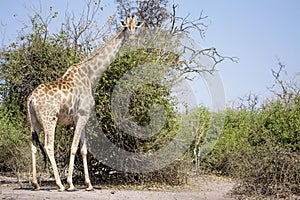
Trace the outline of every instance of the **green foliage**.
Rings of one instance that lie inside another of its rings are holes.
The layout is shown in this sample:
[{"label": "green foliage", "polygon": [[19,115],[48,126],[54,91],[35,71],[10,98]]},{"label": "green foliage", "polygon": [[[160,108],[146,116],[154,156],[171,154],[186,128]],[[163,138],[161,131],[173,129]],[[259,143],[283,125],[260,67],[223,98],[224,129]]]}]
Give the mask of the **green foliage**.
[{"label": "green foliage", "polygon": [[0,75],[1,79],[0,90],[3,105],[9,110],[17,112],[25,113],[25,104],[26,98],[31,91],[41,83],[53,81],[64,73],[69,66],[80,61],[85,55],[72,47],[65,32],[63,31],[58,34],[51,35],[45,30],[45,26],[39,18],[35,16],[31,19],[32,31],[24,35],[19,36],[19,40],[10,44],[7,48],[3,49],[0,55],[1,62],[0,65]]},{"label": "green foliage", "polygon": [[[149,140],[140,140],[118,130],[116,126],[111,108],[111,98],[112,92],[124,74],[138,66],[147,65],[147,68],[151,71],[151,65],[172,64],[174,61],[174,55],[171,54],[166,56],[165,58],[161,58],[162,53],[158,50],[145,50],[141,49],[124,54],[113,62],[109,68],[103,75],[97,86],[95,93],[96,105],[96,110],[102,125],[102,127],[107,136],[117,143],[118,145],[131,150],[135,149],[135,151],[146,151],[150,149],[155,150],[165,143],[161,137],[170,138],[171,133],[167,133],[174,130],[175,122],[175,115],[172,103],[171,105],[170,92],[171,88],[157,84],[145,84],[132,93],[130,100],[129,109],[127,118],[135,122],[140,126],[146,126],[150,124],[150,117],[149,112],[152,107],[159,104],[167,112],[167,120],[164,127],[168,131],[161,131],[169,136],[159,134]],[[132,84],[137,84],[129,80],[124,87],[125,88],[124,95],[126,95],[132,86]],[[144,79],[151,78],[152,74],[143,73]],[[150,143],[159,145],[154,148]],[[166,74],[163,72],[161,81]],[[162,59],[157,59],[159,57]]]},{"label": "green foliage", "polygon": [[200,165],[201,169],[207,172],[217,173],[218,174],[234,176],[237,169],[238,162],[234,162],[235,157],[240,154],[241,154],[243,149],[246,149],[250,146],[248,140],[248,132],[251,128],[253,121],[251,114],[245,110],[230,110],[229,108],[226,112],[225,123],[221,134],[212,152],[201,161]]},{"label": "green foliage", "polygon": [[[295,195],[300,196],[300,137],[300,107],[299,84],[295,81],[283,81],[278,78],[284,65],[280,65],[279,71],[273,74],[276,83],[271,88],[271,92],[276,95],[260,107],[256,106],[258,100],[256,96],[250,94],[238,109],[227,109],[226,114],[225,122],[222,133],[212,152],[200,162],[200,168],[205,172],[211,172],[223,175],[234,177],[238,183],[234,189],[233,193],[243,197],[247,197],[251,196],[256,199],[265,197],[272,198],[288,198]],[[278,92],[274,89],[277,85],[282,89]]]},{"label": "green foliage", "polygon": [[24,171],[28,169],[28,165],[30,165],[30,152],[29,143],[26,142],[28,138],[24,131],[18,122],[19,119],[15,116],[8,116],[13,114],[5,109],[1,105],[0,110],[0,153],[1,151],[0,158],[0,172],[12,172],[16,174],[20,172]]},{"label": "green foliage", "polygon": [[270,101],[261,109],[248,110],[244,109],[236,110],[228,109],[227,112],[225,125],[222,134],[214,148],[213,152],[202,161],[201,166],[203,170],[234,177],[239,181],[239,185],[236,187],[235,192],[242,195],[250,196],[254,195],[258,196],[262,195],[273,196],[295,194],[299,195],[300,189],[300,176],[299,171],[300,151],[299,146],[300,142],[299,137],[300,121],[299,96],[287,105],[279,101]]},{"label": "green foliage", "polygon": [[[261,128],[263,132],[271,138],[271,142],[277,145],[286,149],[290,149],[292,151],[300,151],[300,102],[298,96],[294,101],[287,105],[285,105],[280,101],[271,102],[262,112],[262,121],[263,125]],[[257,138],[260,140],[264,140],[263,138]]]},{"label": "green foliage", "polygon": [[[173,54],[164,54],[158,49],[139,49],[133,51],[127,52],[123,54],[115,60],[105,72],[97,85],[95,90],[96,110],[96,114],[102,130],[111,141],[120,148],[130,152],[150,154],[161,148],[169,143],[176,133],[178,124],[176,115],[170,94],[172,88],[166,84],[161,85],[158,83],[165,81],[167,71],[162,67],[160,71],[156,74],[158,82],[146,82],[153,79],[153,71],[159,69],[159,66],[164,65],[171,66],[177,64],[177,55]],[[120,127],[115,120],[117,116],[112,110],[112,103],[113,93],[118,89],[118,95],[116,100],[117,104],[115,109],[122,110],[123,107],[128,107],[128,112],[123,113],[121,117],[137,125],[129,128],[130,133]],[[150,178],[174,183],[174,176],[171,180],[166,174],[162,175],[162,171],[159,170],[154,173],[144,174],[134,174],[134,176],[141,181],[149,180],[149,176]],[[144,128],[153,124],[154,130],[158,125],[160,129],[155,134],[151,136],[145,134],[146,138],[135,137],[134,134],[138,134],[141,128]],[[103,167],[92,168],[93,174],[100,174],[104,167],[109,171],[109,167],[101,165]],[[129,92],[131,92],[130,99],[128,104],[123,105],[123,99]],[[122,157],[121,152],[111,152],[115,158]],[[123,78],[130,74],[131,77],[143,76],[134,80]],[[157,116],[161,108],[166,116],[161,118]],[[167,167],[167,169],[161,169],[165,172],[170,172],[174,175],[174,171]],[[116,89],[122,79],[122,88]],[[91,162],[100,165],[99,161],[93,160]],[[138,71],[140,66],[144,66],[142,71]],[[100,146],[98,147],[92,147],[98,149],[104,148]],[[163,119],[165,120],[162,125],[160,124]],[[140,85],[135,81],[141,81]],[[154,114],[154,118],[150,115]],[[173,169],[176,167],[173,165]]]}]

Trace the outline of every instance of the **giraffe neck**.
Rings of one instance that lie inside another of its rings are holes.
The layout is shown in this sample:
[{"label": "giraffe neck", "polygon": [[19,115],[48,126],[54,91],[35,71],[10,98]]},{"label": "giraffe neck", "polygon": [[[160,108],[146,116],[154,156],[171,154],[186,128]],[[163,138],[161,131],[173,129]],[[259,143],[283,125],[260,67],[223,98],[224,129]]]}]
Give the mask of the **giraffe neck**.
[{"label": "giraffe neck", "polygon": [[104,72],[114,60],[120,49],[124,43],[127,37],[126,33],[126,29],[123,29],[125,30],[119,32],[114,36],[101,48],[91,57],[82,63],[82,65],[80,68],[88,77],[92,85],[93,85],[100,79]]}]

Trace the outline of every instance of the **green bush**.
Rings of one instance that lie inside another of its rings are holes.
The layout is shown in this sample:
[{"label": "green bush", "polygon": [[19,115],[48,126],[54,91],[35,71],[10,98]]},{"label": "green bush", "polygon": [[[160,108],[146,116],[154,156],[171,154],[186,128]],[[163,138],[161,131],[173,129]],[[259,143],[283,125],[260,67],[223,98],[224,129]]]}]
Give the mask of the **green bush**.
[{"label": "green bush", "polygon": [[268,135],[274,144],[284,148],[285,149],[289,149],[292,151],[300,151],[300,106],[299,97],[287,105],[284,105],[281,101],[277,101],[271,102],[267,107],[263,109],[262,114],[261,112],[262,127],[260,127],[261,131]]},{"label": "green bush", "polygon": [[[155,136],[147,140],[142,140],[124,133],[118,129],[115,121],[114,120],[116,116],[113,115],[111,108],[111,98],[112,92],[124,74],[137,67],[145,65],[149,73],[143,73],[143,79],[151,79],[152,77],[151,71],[153,71],[150,66],[157,65],[156,67],[162,65],[168,65],[172,66],[172,62],[174,62],[174,55],[171,54],[162,59],[162,52],[155,50],[140,49],[135,51],[129,52],[122,55],[113,62],[107,71],[105,72],[97,85],[95,93],[96,105],[96,111],[102,126],[102,128],[106,135],[119,146],[127,150],[141,152],[152,150],[154,151],[164,145],[172,136],[172,132],[176,127],[175,113],[171,101],[170,93],[171,88],[164,85],[156,84],[144,84],[131,94],[129,105],[129,109],[128,116],[123,116],[136,123],[137,125],[142,127],[150,124],[150,120],[156,120],[154,119],[150,119],[149,111],[153,106],[158,105],[162,106],[167,115],[167,120],[162,131]],[[132,89],[132,85],[137,83],[129,81],[123,83],[128,84],[122,86],[125,91],[120,91],[118,92],[125,95]],[[165,78],[165,74],[161,74],[161,82]],[[121,102],[118,106],[122,106]]]},{"label": "green bush", "polygon": [[212,152],[201,161],[200,165],[201,169],[207,172],[211,172],[219,174],[233,176],[238,163],[233,162],[236,155],[240,154],[243,148],[247,148],[248,144],[248,136],[247,132],[251,127],[247,121],[251,120],[251,115],[247,111],[243,110],[236,111],[228,109],[226,113],[225,121],[223,130]]},{"label": "green bush", "polygon": [[[116,59],[104,73],[95,89],[96,111],[96,116],[105,135],[115,145],[124,150],[136,153],[151,154],[168,144],[172,139],[178,129],[178,122],[171,96],[171,87],[167,85],[162,85],[159,83],[165,81],[166,75],[166,71],[162,70],[156,74],[157,83],[147,83],[147,80],[153,80],[153,70],[157,70],[158,66],[172,66],[177,64],[177,55],[172,53],[167,54],[158,49],[138,49],[128,52],[126,52]],[[133,92],[133,88],[137,83],[129,79],[122,82],[122,88],[119,88],[118,105],[118,109],[122,110],[122,107],[128,107],[128,113],[123,113],[122,117],[135,123],[141,128],[154,123],[154,128],[161,120],[159,117],[151,118],[151,112],[157,112],[154,110],[158,107],[164,110],[166,120],[161,128],[157,133],[150,137],[143,138],[135,137],[133,134],[140,131],[138,127],[129,127],[130,134],[119,127],[115,120],[116,116],[112,111],[112,95],[123,76],[129,73],[133,76],[140,76],[142,83]],[[154,181],[167,182],[171,184],[178,182],[174,179],[184,179],[176,176],[175,169],[180,168],[180,163],[178,163],[152,173],[140,174],[126,174],[125,178],[133,177],[141,182]],[[101,174],[101,176],[110,176],[104,172],[114,171],[95,159],[90,159],[91,166],[99,166],[97,167],[92,167],[92,174]],[[99,141],[92,144],[94,148],[99,150],[97,151],[106,152],[108,148],[102,146],[96,135],[100,133],[95,133],[95,137],[91,135],[89,141]],[[122,99],[128,92],[132,92],[130,99],[129,105],[123,105]],[[121,152],[111,152],[108,154],[114,156],[116,160],[122,158]],[[133,69],[144,66],[143,70],[149,71],[148,73],[144,71],[141,75],[139,70],[135,71]],[[155,167],[155,162],[151,164]]]},{"label": "green bush", "polygon": [[299,138],[300,120],[299,98],[297,97],[287,105],[278,100],[268,102],[263,108],[250,110],[244,109],[234,110],[229,108],[227,111],[226,119],[223,131],[214,149],[209,156],[202,160],[201,167],[203,170],[234,177],[239,183],[235,190],[237,194],[249,196],[255,195],[259,196],[263,195],[268,196],[284,196],[292,194],[300,195],[300,171],[299,164],[300,160],[299,147],[300,142]]},{"label": "green bush", "polygon": [[18,118],[14,116],[8,116],[12,114],[7,110],[1,106],[0,111],[0,150],[1,154],[0,155],[0,172],[11,172],[17,175],[19,172],[23,172],[28,170],[28,165],[29,167],[31,162],[30,157],[31,155],[28,141],[28,137],[27,133],[23,128],[18,122]]},{"label": "green bush", "polygon": [[[63,75],[67,68],[73,64],[79,62],[83,58],[84,54],[72,47],[64,32],[57,34],[50,35],[45,28],[43,23],[40,18],[35,17],[31,18],[32,31],[28,33],[21,35],[17,41],[12,43],[7,47],[1,50],[0,58],[2,61],[0,64],[0,78],[1,76],[0,90],[1,100],[4,106],[11,112],[15,112],[26,113],[25,106],[26,99],[30,92],[42,83],[49,82],[54,80]],[[26,115],[23,115],[22,119],[26,122]]]}]

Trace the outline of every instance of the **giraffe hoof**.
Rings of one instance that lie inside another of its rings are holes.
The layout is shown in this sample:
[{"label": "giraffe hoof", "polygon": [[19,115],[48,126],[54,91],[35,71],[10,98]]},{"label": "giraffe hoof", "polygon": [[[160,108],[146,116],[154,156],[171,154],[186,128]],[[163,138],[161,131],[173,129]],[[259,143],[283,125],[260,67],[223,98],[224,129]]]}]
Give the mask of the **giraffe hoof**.
[{"label": "giraffe hoof", "polygon": [[88,191],[94,191],[94,188],[93,187],[89,187],[84,190]]},{"label": "giraffe hoof", "polygon": [[35,191],[39,191],[40,189],[40,187],[35,187],[31,190]]},{"label": "giraffe hoof", "polygon": [[39,191],[40,190],[40,186],[36,183],[34,183],[32,184],[34,188],[33,187],[33,191]]},{"label": "giraffe hoof", "polygon": [[69,192],[73,192],[78,191],[75,187],[71,187],[66,190]]},{"label": "giraffe hoof", "polygon": [[66,190],[64,189],[66,188],[62,187],[57,190],[60,192],[62,192]]}]

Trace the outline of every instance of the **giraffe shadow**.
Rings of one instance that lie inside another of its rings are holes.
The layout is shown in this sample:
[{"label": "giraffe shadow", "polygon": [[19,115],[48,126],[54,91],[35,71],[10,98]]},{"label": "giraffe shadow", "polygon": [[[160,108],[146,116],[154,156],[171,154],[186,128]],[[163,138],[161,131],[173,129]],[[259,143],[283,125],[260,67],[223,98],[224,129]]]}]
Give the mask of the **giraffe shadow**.
[{"label": "giraffe shadow", "polygon": [[[37,191],[57,191],[58,189],[57,185],[56,184],[55,180],[43,180],[40,184],[40,189]],[[14,191],[35,191],[33,187],[29,181],[24,181],[20,184],[21,183],[18,183],[18,187],[13,188]],[[79,190],[85,190],[86,188],[86,187],[82,181],[76,181],[76,183],[75,185],[77,190],[74,191],[75,192]],[[94,185],[94,190],[101,190],[102,188],[101,186],[97,185],[95,187]],[[73,191],[69,191],[65,190],[68,192],[73,192]]]},{"label": "giraffe shadow", "polygon": [[[27,186],[29,187],[15,188],[12,190],[16,191],[36,191],[32,188],[34,187],[31,187]],[[53,187],[46,187],[42,186],[38,191],[57,191],[57,188]]]},{"label": "giraffe shadow", "polygon": [[[56,184],[54,180],[43,180],[40,185],[40,187],[39,191],[53,191],[57,190]],[[12,189],[15,191],[34,191],[34,189],[32,185],[31,186],[31,182],[27,181],[23,181],[20,183],[16,183],[13,185],[17,184],[18,186]]]}]

